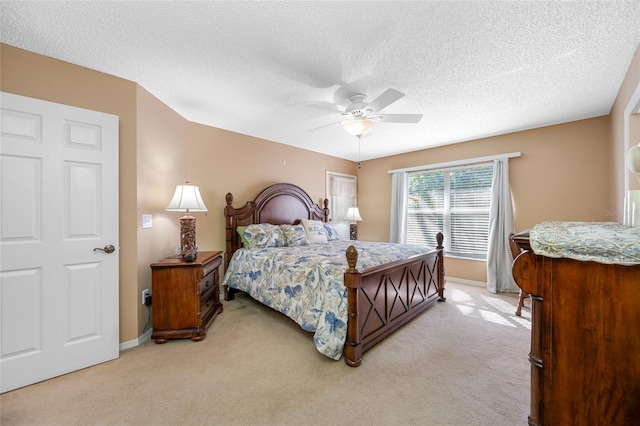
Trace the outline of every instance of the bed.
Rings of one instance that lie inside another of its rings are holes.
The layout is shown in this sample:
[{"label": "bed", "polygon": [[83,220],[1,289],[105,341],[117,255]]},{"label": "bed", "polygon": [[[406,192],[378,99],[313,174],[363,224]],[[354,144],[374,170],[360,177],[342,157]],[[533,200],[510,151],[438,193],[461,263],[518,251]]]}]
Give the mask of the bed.
[{"label": "bed", "polygon": [[[258,275],[263,282],[269,268],[277,266],[293,269],[299,258],[308,255],[286,254],[279,248],[245,249],[238,228],[254,226],[248,229],[279,226],[290,230],[289,225],[299,225],[303,220],[328,224],[329,209],[327,199],[322,207],[315,203],[304,190],[293,184],[282,183],[272,185],[262,191],[257,197],[238,208],[233,208],[233,194],[227,193],[225,210],[226,230],[225,272],[223,283],[225,300],[230,301],[238,291],[248,292],[252,297],[292,318],[307,331],[315,331],[314,342],[319,351],[328,356],[317,343],[326,343],[314,327],[342,331],[344,336],[338,337],[340,353],[332,358],[338,359],[343,355],[347,365],[354,367],[361,365],[363,353],[438,301],[445,301],[444,289],[443,236],[438,234],[436,248],[424,248],[400,259],[372,266],[376,261],[370,260],[369,252],[375,250],[367,242],[353,241],[330,241],[325,245],[308,244],[324,254],[323,263],[305,267],[305,271],[320,280],[327,278],[329,292],[342,294],[342,300],[335,302],[339,313],[323,312],[325,327],[292,316],[299,308],[298,304],[284,308],[256,297],[255,292],[267,292],[288,304],[286,297],[312,286],[322,288],[313,278],[313,285],[288,281],[279,289],[247,289],[238,284],[238,277],[245,277],[246,282]],[[252,251],[271,257],[262,260],[259,269],[241,272],[239,264],[251,262]],[[331,246],[344,247],[339,259],[327,258]],[[378,243],[383,251],[394,252],[390,243]],[[323,293],[308,297],[325,298]],[[298,279],[292,272],[291,281]]]}]

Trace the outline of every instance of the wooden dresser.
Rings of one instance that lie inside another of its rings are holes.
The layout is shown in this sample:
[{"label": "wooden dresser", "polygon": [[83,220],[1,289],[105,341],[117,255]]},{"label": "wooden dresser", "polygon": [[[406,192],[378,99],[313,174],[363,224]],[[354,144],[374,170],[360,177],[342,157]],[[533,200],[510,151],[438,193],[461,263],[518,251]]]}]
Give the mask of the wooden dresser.
[{"label": "wooden dresser", "polygon": [[529,425],[627,425],[640,424],[640,265],[626,266],[536,255],[531,248],[529,233],[522,233],[513,237],[523,252],[514,262],[513,271],[514,277],[519,286],[532,297],[532,330],[530,359],[531,367],[531,402]]},{"label": "wooden dresser", "polygon": [[222,262],[222,251],[213,252],[199,252],[194,262],[187,262],[179,256],[173,256],[150,265],[152,272],[152,317],[153,331],[151,337],[157,343],[165,343],[168,339],[179,338],[189,338],[195,342],[206,338],[206,330],[208,326],[218,313],[222,312],[223,307],[220,301],[219,280],[219,274],[218,269]]}]

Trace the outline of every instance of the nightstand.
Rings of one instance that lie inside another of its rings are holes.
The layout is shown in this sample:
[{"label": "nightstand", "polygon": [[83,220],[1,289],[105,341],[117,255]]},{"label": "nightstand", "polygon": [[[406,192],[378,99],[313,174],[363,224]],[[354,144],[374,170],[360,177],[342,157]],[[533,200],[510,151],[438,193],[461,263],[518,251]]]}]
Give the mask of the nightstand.
[{"label": "nightstand", "polygon": [[153,331],[151,337],[157,344],[164,343],[173,338],[189,338],[195,342],[206,338],[206,329],[213,320],[223,309],[220,298],[218,269],[222,262],[222,251],[198,252],[196,259],[192,262],[187,262],[180,256],[172,256],[150,265],[152,272],[152,317]]}]

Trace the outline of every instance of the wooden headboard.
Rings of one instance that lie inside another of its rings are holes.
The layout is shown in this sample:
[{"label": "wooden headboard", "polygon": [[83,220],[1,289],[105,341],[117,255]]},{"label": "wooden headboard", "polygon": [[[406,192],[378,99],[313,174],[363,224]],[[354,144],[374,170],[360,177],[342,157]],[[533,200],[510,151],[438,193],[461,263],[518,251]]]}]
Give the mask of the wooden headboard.
[{"label": "wooden headboard", "polygon": [[227,193],[225,210],[226,234],[225,271],[233,255],[233,253],[242,246],[235,227],[263,223],[268,223],[276,225],[285,224],[295,224],[301,219],[307,219],[327,221],[329,213],[328,200],[324,199],[324,208],[313,202],[310,196],[302,189],[296,185],[285,183],[270,185],[258,195],[254,201],[249,201],[239,208],[232,207],[233,197],[231,193]]}]

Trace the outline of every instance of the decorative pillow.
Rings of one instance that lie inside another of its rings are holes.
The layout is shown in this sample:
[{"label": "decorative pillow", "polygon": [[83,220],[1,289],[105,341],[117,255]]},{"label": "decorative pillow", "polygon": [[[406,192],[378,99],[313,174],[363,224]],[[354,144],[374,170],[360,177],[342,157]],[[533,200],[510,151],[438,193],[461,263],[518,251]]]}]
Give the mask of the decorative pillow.
[{"label": "decorative pillow", "polygon": [[249,243],[245,237],[244,234],[244,232],[247,228],[247,226],[237,226],[236,229],[237,233],[238,233],[241,240],[242,246],[245,248],[249,248]]},{"label": "decorative pillow", "polygon": [[243,235],[249,244],[249,248],[257,248],[280,247],[284,246],[284,239],[279,226],[268,224],[251,224],[244,230]]},{"label": "decorative pillow", "polygon": [[327,237],[323,222],[316,220],[301,219],[301,222],[304,228],[309,244],[327,243]]},{"label": "decorative pillow", "polygon": [[308,242],[305,230],[302,225],[298,224],[299,225],[280,225],[280,228],[284,237],[285,245],[290,247],[299,246],[304,246],[308,245]]},{"label": "decorative pillow", "polygon": [[337,231],[333,223],[323,223],[328,241],[330,241],[339,240],[339,236]]}]

